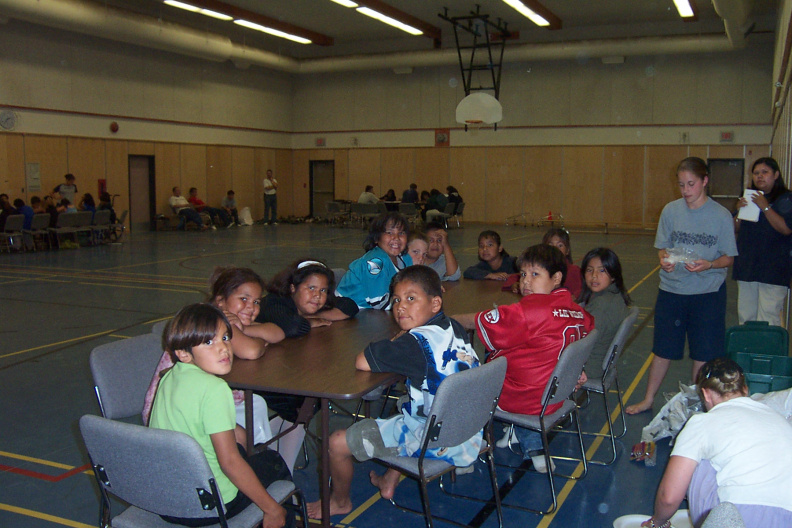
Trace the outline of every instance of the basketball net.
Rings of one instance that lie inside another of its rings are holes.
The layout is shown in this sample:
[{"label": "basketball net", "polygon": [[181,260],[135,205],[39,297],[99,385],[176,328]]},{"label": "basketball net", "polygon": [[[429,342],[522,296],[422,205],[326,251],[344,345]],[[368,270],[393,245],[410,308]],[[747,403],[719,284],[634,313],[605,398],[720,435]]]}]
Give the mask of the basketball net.
[{"label": "basketball net", "polygon": [[472,136],[477,136],[484,123],[482,120],[466,120],[465,123]]}]

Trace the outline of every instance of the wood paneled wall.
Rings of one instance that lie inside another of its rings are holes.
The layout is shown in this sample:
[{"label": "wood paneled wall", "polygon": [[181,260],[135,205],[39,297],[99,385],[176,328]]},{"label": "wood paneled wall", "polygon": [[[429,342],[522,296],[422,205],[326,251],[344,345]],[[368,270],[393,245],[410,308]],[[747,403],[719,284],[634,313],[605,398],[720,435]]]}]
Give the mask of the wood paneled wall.
[{"label": "wood paneled wall", "polygon": [[[563,215],[569,225],[605,225],[653,229],[665,204],[678,197],[674,171],[678,161],[687,156],[746,159],[746,171],[754,159],[769,154],[768,145],[578,146],[328,149],[298,150],[74,138],[3,133],[0,137],[0,170],[5,176],[0,192],[29,201],[31,195],[47,193],[63,180],[64,173],[74,172],[80,192],[96,193],[98,179],[106,179],[109,192],[120,195],[116,202],[118,213],[128,208],[128,155],[155,156],[157,211],[171,215],[167,201],[173,186],[179,185],[184,193],[193,186],[207,203],[218,205],[229,189],[234,189],[240,207],[250,206],[255,219],[263,216],[263,179],[270,168],[279,180],[279,215],[308,215],[311,160],[334,160],[335,164],[335,199],[356,200],[367,184],[373,185],[378,196],[392,187],[398,195],[414,181],[421,190],[455,185],[466,201],[466,221],[501,223],[511,216],[525,213],[533,221],[550,213]],[[27,193],[25,178],[25,163],[40,163],[42,192]]]}]

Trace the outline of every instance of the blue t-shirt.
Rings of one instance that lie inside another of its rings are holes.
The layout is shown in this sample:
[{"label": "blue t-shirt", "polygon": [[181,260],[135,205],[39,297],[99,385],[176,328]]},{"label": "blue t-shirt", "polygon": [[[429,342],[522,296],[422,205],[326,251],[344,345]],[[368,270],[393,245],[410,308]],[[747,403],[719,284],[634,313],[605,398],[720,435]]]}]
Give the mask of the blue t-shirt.
[{"label": "blue t-shirt", "polygon": [[[654,245],[658,249],[683,248],[693,251],[701,258],[712,261],[724,255],[734,256],[738,254],[731,215],[725,208],[710,198],[698,209],[690,209],[682,198],[666,204],[661,214]],[[727,272],[725,268],[712,269],[696,273],[688,271],[683,263],[678,263],[672,272],[660,271],[660,289],[672,293],[683,295],[691,295],[717,292],[725,280]]]},{"label": "blue t-shirt", "polygon": [[389,255],[378,246],[350,264],[348,272],[344,275],[336,289],[336,295],[351,298],[360,308],[387,309],[390,301],[389,292],[392,277],[400,270],[413,264],[410,255],[398,256],[396,265],[392,262]]},{"label": "blue t-shirt", "polygon": [[[736,243],[740,254],[734,261],[733,280],[749,282],[757,282],[788,287],[792,278],[792,262],[789,255],[792,250],[792,236],[781,234],[772,227],[765,214],[761,214],[757,222],[741,221]],[[782,217],[788,227],[792,227],[792,193],[786,193],[775,200],[771,205],[772,209]]]}]

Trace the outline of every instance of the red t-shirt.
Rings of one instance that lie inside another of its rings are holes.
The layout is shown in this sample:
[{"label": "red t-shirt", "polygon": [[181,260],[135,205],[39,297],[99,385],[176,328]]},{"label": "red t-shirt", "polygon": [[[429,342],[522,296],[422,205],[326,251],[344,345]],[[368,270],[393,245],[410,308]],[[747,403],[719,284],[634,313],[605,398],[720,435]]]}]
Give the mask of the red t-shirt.
[{"label": "red t-shirt", "polygon": [[[476,315],[476,328],[479,337],[488,350],[492,351],[488,359],[504,356],[508,362],[506,376],[498,407],[508,412],[536,415],[541,413],[543,392],[561,353],[569,344],[582,338],[594,328],[594,318],[575,303],[566,288],[559,288],[548,294],[532,294],[522,298],[518,303],[502,306]],[[548,408],[548,413],[554,412],[561,404]]]},{"label": "red t-shirt", "polygon": [[206,204],[200,199],[196,197],[190,197],[188,200],[189,204],[190,203],[194,206],[196,210],[200,212],[204,209],[206,208]]}]

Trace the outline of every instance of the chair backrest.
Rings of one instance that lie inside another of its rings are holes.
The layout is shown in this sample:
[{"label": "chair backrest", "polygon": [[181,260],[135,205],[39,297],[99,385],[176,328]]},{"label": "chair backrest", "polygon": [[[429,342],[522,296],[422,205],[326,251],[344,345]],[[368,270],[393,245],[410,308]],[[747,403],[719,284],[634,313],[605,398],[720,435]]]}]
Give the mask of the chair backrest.
[{"label": "chair backrest", "polygon": [[598,331],[595,329],[583,338],[570,344],[563,350],[543,392],[542,400],[545,406],[551,406],[562,402],[571,395],[587,360],[596,342]]},{"label": "chair backrest", "polygon": [[32,221],[31,226],[31,230],[35,231],[45,229],[50,226],[49,225],[51,217],[50,213],[40,213],[34,215]]},{"label": "chair backrest", "polygon": [[341,280],[346,273],[347,270],[344,268],[332,268],[331,270],[333,273],[336,287],[338,286]]},{"label": "chair backrest", "polygon": [[[110,493],[132,505],[155,514],[189,518],[218,517],[215,506],[224,504],[218,493],[214,495],[210,482],[213,476],[200,445],[188,435],[173,431],[157,429],[115,421],[92,415],[84,415],[79,422],[80,430],[98,481],[105,492]],[[210,509],[204,510],[201,497],[213,504]]]},{"label": "chair backrest", "polygon": [[459,202],[457,208],[455,212],[456,215],[462,215],[464,210],[465,204],[465,202]]},{"label": "chair backrest", "polygon": [[377,214],[379,210],[378,204],[351,203],[351,212],[358,215]]},{"label": "chair backrest", "polygon": [[81,227],[90,226],[92,221],[93,215],[92,211],[78,211],[76,214],[74,227]]},{"label": "chair backrest", "polygon": [[745,522],[734,504],[729,502],[722,502],[713,508],[707,516],[700,528],[745,528]]},{"label": "chair backrest", "polygon": [[7,217],[5,222],[4,231],[9,233],[14,232],[20,232],[24,225],[24,215],[20,214],[14,214]]},{"label": "chair backrest", "polygon": [[415,203],[399,203],[399,213],[405,216],[415,216],[417,213],[417,209]]},{"label": "chair backrest", "polygon": [[457,203],[455,202],[450,202],[445,206],[444,213],[445,214],[450,216],[454,215],[456,209]]},{"label": "chair backrest", "polygon": [[386,204],[382,201],[376,203],[376,212],[380,214],[386,214],[388,211]]},{"label": "chair backrest", "polygon": [[153,325],[151,330],[153,334],[160,338],[161,338],[164,331],[165,327],[169,321],[169,319],[165,319],[157,322]]},{"label": "chair backrest", "polygon": [[124,224],[125,221],[129,211],[128,210],[124,210],[120,216],[118,218],[116,223],[119,224]]},{"label": "chair backrest", "polygon": [[329,201],[331,202],[326,202],[326,212],[329,213],[340,213],[341,211],[341,204],[338,202]]},{"label": "chair backrest", "polygon": [[490,419],[494,410],[504,382],[507,363],[506,358],[499,358],[480,366],[449,375],[441,383],[433,400],[424,432],[424,439],[429,438],[428,448],[456,446],[468,440],[484,427]]},{"label": "chair backrest", "polygon": [[94,215],[93,220],[93,224],[97,226],[109,226],[110,224],[111,212],[108,208],[103,210],[98,210]]},{"label": "chair backrest", "polygon": [[603,360],[602,368],[603,370],[603,382],[609,386],[617,372],[615,367],[618,360],[623,351],[626,341],[630,334],[639,314],[639,308],[633,305],[630,309],[628,314],[620,325],[612,341],[608,352]]},{"label": "chair backrest", "polygon": [[77,213],[72,213],[64,212],[58,214],[57,219],[56,228],[68,228],[76,226]]},{"label": "chair backrest", "polygon": [[131,417],[142,413],[146,393],[163,352],[160,335],[145,334],[105,344],[93,349],[89,358],[89,362],[102,415],[107,418],[114,419]]}]

